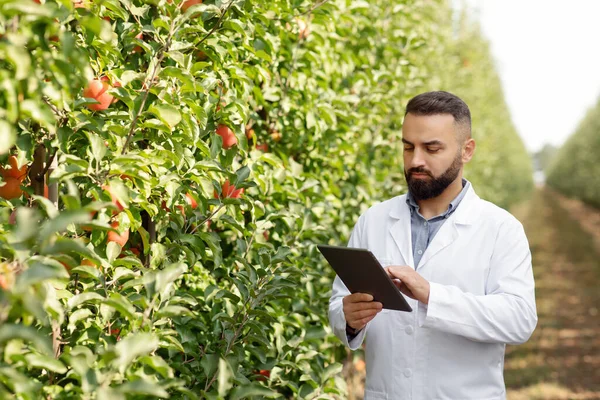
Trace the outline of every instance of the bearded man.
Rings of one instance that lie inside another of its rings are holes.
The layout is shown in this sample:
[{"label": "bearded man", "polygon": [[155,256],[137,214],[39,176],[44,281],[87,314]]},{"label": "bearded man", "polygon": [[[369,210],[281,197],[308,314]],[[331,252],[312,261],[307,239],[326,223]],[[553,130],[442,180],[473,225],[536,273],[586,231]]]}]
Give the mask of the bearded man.
[{"label": "bearded man", "polygon": [[471,134],[471,117],[469,108],[460,98],[447,92],[438,91],[421,94],[408,101],[402,130],[404,170],[409,192],[373,206],[360,217],[353,230],[348,247],[369,249],[384,267],[414,311],[404,312],[385,309],[368,294],[360,293],[351,294],[339,278],[335,279],[329,306],[329,320],[334,333],[350,350],[358,349],[366,339],[366,368],[365,399],[404,399],[417,400],[446,399],[497,400],[506,398],[503,371],[506,344],[521,344],[528,340],[536,327],[537,319],[530,249],[522,224],[508,212],[477,196],[470,182],[463,178],[463,167],[473,156],[476,146]]}]

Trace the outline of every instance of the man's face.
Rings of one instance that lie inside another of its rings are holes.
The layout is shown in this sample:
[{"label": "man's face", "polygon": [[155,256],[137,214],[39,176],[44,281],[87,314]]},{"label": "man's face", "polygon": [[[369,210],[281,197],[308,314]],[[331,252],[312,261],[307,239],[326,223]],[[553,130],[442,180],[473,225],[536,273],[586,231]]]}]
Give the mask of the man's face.
[{"label": "man's face", "polygon": [[417,116],[410,113],[406,115],[402,129],[404,148],[404,172],[411,194],[418,200],[425,200],[439,196],[458,176],[463,166],[461,149],[457,140],[454,118],[451,114],[443,114],[427,116]]}]

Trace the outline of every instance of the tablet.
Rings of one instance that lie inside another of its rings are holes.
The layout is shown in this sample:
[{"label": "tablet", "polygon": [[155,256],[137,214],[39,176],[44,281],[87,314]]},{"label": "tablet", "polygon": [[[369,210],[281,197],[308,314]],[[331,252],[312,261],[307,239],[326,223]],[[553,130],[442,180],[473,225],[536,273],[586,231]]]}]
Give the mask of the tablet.
[{"label": "tablet", "polygon": [[317,247],[352,294],[357,292],[370,294],[374,297],[374,301],[382,302],[383,308],[394,310],[411,312],[412,309],[400,291],[394,284],[384,269],[370,250],[364,249],[324,245],[318,245]]}]

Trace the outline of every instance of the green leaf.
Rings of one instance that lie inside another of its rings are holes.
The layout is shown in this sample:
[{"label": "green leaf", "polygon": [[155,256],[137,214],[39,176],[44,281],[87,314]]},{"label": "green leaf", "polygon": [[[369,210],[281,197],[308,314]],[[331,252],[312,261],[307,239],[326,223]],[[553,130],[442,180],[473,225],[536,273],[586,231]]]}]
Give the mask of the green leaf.
[{"label": "green leaf", "polygon": [[9,237],[9,243],[13,244],[27,241],[38,235],[39,231],[39,225],[38,220],[41,218],[38,210],[25,207],[19,207],[16,216],[16,230]]},{"label": "green leaf", "polygon": [[137,229],[138,234],[139,233],[142,240],[143,248],[143,254],[148,254],[148,253],[150,249],[149,234],[146,229],[141,226]]},{"label": "green leaf", "polygon": [[108,299],[104,300],[103,304],[112,307],[118,311],[124,316],[131,321],[136,318],[136,309],[127,298],[118,293],[112,293]]},{"label": "green leaf", "polygon": [[253,396],[260,396],[264,398],[272,398],[279,397],[279,394],[275,391],[255,383],[245,386],[236,387],[231,393],[228,397],[229,400],[239,400],[247,398]]},{"label": "green leaf", "polygon": [[161,397],[165,398],[169,397],[169,393],[167,391],[157,384],[149,381],[145,379],[137,379],[137,380],[125,383],[117,388],[120,393],[127,394],[133,394],[149,396]]},{"label": "green leaf", "polygon": [[[25,47],[14,45],[9,45],[4,48],[6,55],[6,59],[12,63],[15,68],[16,73],[14,78],[17,80],[21,80],[25,79],[29,76],[30,72],[31,64],[31,59]],[[28,104],[28,107],[32,107],[33,100],[27,100]]]},{"label": "green leaf", "polygon": [[67,210],[61,212],[56,218],[48,220],[41,226],[40,233],[40,237],[46,239],[50,238],[53,234],[63,232],[71,224],[77,224],[87,222],[91,219],[88,211],[80,210],[71,211]]},{"label": "green leaf", "polygon": [[219,356],[216,354],[205,354],[205,356],[201,359],[200,363],[203,368],[205,373],[207,377],[212,377],[215,372],[216,372],[219,362]]},{"label": "green leaf", "polygon": [[59,214],[59,212],[56,206],[48,199],[42,196],[37,195],[33,195],[32,198],[41,208],[49,218],[56,218]]},{"label": "green leaf", "polygon": [[156,314],[156,318],[172,317],[177,316],[188,315],[192,313],[190,310],[185,307],[176,305],[169,305],[160,309]]},{"label": "green leaf", "polygon": [[108,242],[106,250],[107,256],[109,263],[112,263],[118,257],[122,250],[121,245],[115,242]]},{"label": "green leaf", "polygon": [[156,274],[155,283],[155,290],[163,296],[171,289],[172,283],[180,277],[183,273],[187,271],[187,265],[181,264],[173,264],[160,271]]},{"label": "green leaf", "polygon": [[242,167],[236,171],[236,180],[233,185],[236,185],[240,183],[242,183],[247,180],[249,176],[251,171],[249,170],[251,169],[246,166]]},{"label": "green leaf", "polygon": [[12,339],[21,339],[27,342],[32,342],[36,349],[44,354],[49,355],[53,355],[52,345],[49,337],[40,333],[40,332],[31,327],[22,325],[8,324],[4,323],[0,328],[0,343],[4,343]]},{"label": "green leaf", "polygon": [[16,131],[13,125],[6,121],[0,119],[0,155],[7,153],[10,149],[15,143],[16,139]]},{"label": "green leaf", "polygon": [[102,302],[105,298],[97,293],[93,292],[84,292],[74,296],[68,300],[67,305],[68,309],[72,310],[75,307],[84,303],[89,302],[95,304]]},{"label": "green leaf", "polygon": [[20,291],[24,290],[28,286],[51,279],[68,279],[69,275],[64,266],[59,262],[48,257],[40,256],[31,257],[28,262],[29,267],[25,271],[18,275],[15,287],[15,290]]},{"label": "green leaf", "polygon": [[154,105],[149,108],[149,112],[155,115],[166,125],[170,128],[175,127],[181,120],[181,115],[176,107],[166,104],[157,104],[159,105]]},{"label": "green leaf", "polygon": [[[30,377],[20,373],[11,366],[6,367],[0,367],[0,381],[16,393],[22,395],[24,399],[31,399],[31,400],[39,398],[39,393],[41,393],[41,384]],[[12,399],[15,397],[11,394],[0,398]],[[4,394],[1,386],[0,388],[0,395]]]},{"label": "green leaf", "polygon": [[106,154],[107,148],[104,143],[104,139],[98,135],[90,131],[86,131],[86,135],[87,135],[91,145],[91,152],[95,160],[99,162],[103,159]]},{"label": "green leaf", "polygon": [[219,359],[218,369],[217,382],[218,392],[219,396],[225,397],[225,396],[233,385],[233,378],[234,374],[232,369],[228,362],[224,359]]},{"label": "green leaf", "polygon": [[116,353],[118,354],[118,358],[113,361],[114,366],[123,374],[126,370],[135,359],[140,356],[145,355],[153,351],[158,347],[159,341],[155,335],[148,333],[137,333],[139,334],[130,335],[116,344]]},{"label": "green leaf", "polygon": [[162,358],[158,356],[147,356],[139,358],[139,362],[145,364],[149,366],[159,373],[163,378],[173,378],[174,374],[173,370],[166,361]]},{"label": "green leaf", "polygon": [[51,132],[54,133],[55,131],[56,118],[51,109],[45,103],[37,102],[30,100],[25,100],[20,103],[21,110],[26,116],[30,116],[32,118]]},{"label": "green leaf", "polygon": [[109,387],[101,387],[97,389],[97,400],[126,400],[126,396],[122,393],[118,392],[117,389],[116,389]]},{"label": "green leaf", "polygon": [[93,315],[91,310],[87,308],[83,308],[75,311],[69,316],[69,323],[68,327],[69,331],[73,332],[76,328],[77,322],[81,321],[82,320],[86,320]]},{"label": "green leaf", "polygon": [[92,277],[93,278],[99,281],[102,277],[102,273],[97,268],[90,266],[85,265],[81,265],[71,269],[71,274],[77,273]]},{"label": "green leaf", "polygon": [[60,236],[59,235],[53,243],[42,248],[41,254],[45,255],[66,254],[76,254],[101,264],[103,268],[107,269],[111,267],[106,261],[102,259],[91,249],[85,246],[85,245],[81,239],[73,239]]},{"label": "green leaf", "polygon": [[28,366],[44,369],[55,372],[61,374],[66,373],[67,369],[62,362],[58,360],[51,357],[39,354],[30,353],[25,356]]}]

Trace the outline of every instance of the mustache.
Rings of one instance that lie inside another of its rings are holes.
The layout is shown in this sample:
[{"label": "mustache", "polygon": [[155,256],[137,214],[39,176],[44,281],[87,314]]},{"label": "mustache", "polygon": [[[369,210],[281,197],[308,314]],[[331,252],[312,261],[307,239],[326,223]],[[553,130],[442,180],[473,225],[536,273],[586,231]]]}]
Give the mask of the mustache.
[{"label": "mustache", "polygon": [[427,170],[421,167],[416,167],[418,168],[412,168],[407,171],[407,175],[411,175],[415,173],[427,174],[428,176],[433,177],[433,176],[430,171]]}]

